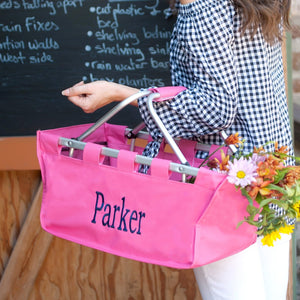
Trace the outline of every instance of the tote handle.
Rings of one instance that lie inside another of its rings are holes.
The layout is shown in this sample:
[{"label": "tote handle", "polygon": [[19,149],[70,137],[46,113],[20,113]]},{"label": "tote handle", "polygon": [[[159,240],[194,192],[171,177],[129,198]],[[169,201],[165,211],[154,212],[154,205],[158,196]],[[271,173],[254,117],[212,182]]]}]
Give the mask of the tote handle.
[{"label": "tote handle", "polygon": [[135,94],[125,99],[119,103],[108,112],[101,118],[92,126],[78,137],[76,140],[81,141],[114,116],[120,111],[134,101],[142,97],[148,96],[152,94],[153,93],[159,93],[159,97],[156,97],[156,102],[159,98],[161,102],[172,98],[178,94],[180,92],[186,89],[185,87],[179,86],[170,86],[172,87],[150,88],[146,90],[142,90]]},{"label": "tote handle", "polygon": [[[135,94],[127,98],[119,103],[108,112],[78,137],[73,140],[82,141],[97,129],[128,105],[134,101],[142,97],[147,97],[147,106],[152,117],[159,128],[168,142],[181,163],[188,166],[189,164],[185,157],[178,146],[175,141],[172,137],[168,132],[154,109],[153,102],[170,100],[179,93],[187,89],[182,86],[169,86],[171,87],[150,88],[146,90],[142,90]],[[237,151],[236,147],[233,145],[228,146],[234,154]],[[224,140],[227,138],[227,134],[223,131],[219,133]],[[73,156],[74,148],[70,148],[69,156]],[[144,124],[143,125],[139,124],[136,128],[140,129]],[[131,132],[137,131],[137,129],[133,129]]]},{"label": "tote handle", "polygon": [[[170,87],[154,88],[150,88],[146,90],[141,90],[137,93],[125,99],[119,103],[108,112],[78,137],[74,139],[77,141],[82,141],[97,129],[114,116],[124,108],[134,101],[142,97],[148,96],[155,92],[159,92],[163,96],[156,97],[156,99],[160,98],[162,101],[173,98],[177,94],[187,88],[180,86],[172,86]],[[145,126],[140,124],[134,129],[130,132],[133,132],[140,128]],[[74,148],[70,148],[69,156],[71,157],[73,156]]]},{"label": "tote handle", "polygon": [[155,99],[159,99],[160,98],[160,94],[158,93],[154,93],[150,95],[149,96],[147,100],[147,106],[150,113],[157,126],[158,126],[162,133],[181,163],[185,165],[190,165],[189,164],[185,157],[173,138],[167,130],[163,123],[157,114],[154,108],[153,103]]},{"label": "tote handle", "polygon": [[98,128],[114,116],[120,111],[134,101],[140,98],[145,96],[149,96],[152,92],[153,91],[147,90],[143,91],[140,91],[137,93],[127,98],[119,103],[108,112],[102,117],[93,125],[87,130],[79,136],[76,140],[81,141],[91,134],[92,133]]},{"label": "tote handle", "polygon": [[[189,165],[189,164],[179,147],[170,134],[156,112],[152,102],[158,102],[168,100],[172,98],[178,94],[186,89],[185,87],[178,86],[176,87],[172,87],[156,88],[150,89],[154,93],[148,96],[147,102],[147,106],[150,113],[157,126],[158,126],[164,136],[181,163],[185,165]],[[236,146],[232,144],[228,146],[232,153],[238,152]],[[228,136],[225,131],[220,131],[220,135],[225,142]]]}]

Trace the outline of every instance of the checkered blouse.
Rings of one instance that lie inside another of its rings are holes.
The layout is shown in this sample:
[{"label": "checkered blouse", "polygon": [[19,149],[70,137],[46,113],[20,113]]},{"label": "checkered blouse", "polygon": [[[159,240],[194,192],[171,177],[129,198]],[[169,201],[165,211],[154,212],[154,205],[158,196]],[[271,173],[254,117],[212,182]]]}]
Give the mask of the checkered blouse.
[{"label": "checkered blouse", "polygon": [[[242,36],[239,30],[241,19],[230,0],[199,0],[186,5],[179,5],[179,10],[171,41],[170,58],[170,66],[173,85],[181,85],[187,87],[186,91],[180,93],[172,100],[165,102],[155,103],[158,114],[172,136],[198,140],[207,144],[221,144],[219,132],[225,130],[228,135],[238,132],[246,141],[244,151],[249,152],[253,150],[253,146],[259,147],[269,141],[278,141],[279,146],[287,145],[291,149],[289,154],[293,154],[293,149],[286,98],[282,61],[281,44],[277,42],[271,45],[265,42],[260,29],[252,40],[248,31]],[[161,139],[161,133],[149,115],[144,99],[139,99],[139,109],[148,129],[155,141],[147,146],[144,155],[155,156],[158,150]],[[269,144],[265,149],[272,150],[273,145]]]}]

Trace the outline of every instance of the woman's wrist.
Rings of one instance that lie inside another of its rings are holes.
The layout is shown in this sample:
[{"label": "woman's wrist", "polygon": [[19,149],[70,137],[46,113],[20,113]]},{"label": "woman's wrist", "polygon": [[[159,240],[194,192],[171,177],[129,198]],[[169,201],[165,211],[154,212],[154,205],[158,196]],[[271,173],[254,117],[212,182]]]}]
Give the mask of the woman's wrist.
[{"label": "woman's wrist", "polygon": [[[114,94],[112,97],[112,101],[121,101],[139,92],[139,89],[123,85],[119,84],[116,83],[116,87],[112,90],[114,90]],[[137,105],[137,101],[135,101],[131,104],[136,105]]]}]

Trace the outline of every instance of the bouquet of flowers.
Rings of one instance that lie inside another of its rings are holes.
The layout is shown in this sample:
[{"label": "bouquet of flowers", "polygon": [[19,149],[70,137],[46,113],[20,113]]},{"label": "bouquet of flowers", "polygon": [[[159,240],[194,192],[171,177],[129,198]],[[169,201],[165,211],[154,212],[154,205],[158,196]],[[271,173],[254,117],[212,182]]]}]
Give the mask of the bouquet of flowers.
[{"label": "bouquet of flowers", "polygon": [[[238,225],[244,222],[257,227],[257,232],[259,236],[263,236],[262,241],[263,245],[273,246],[274,241],[281,238],[280,233],[291,234],[294,229],[294,225],[290,225],[289,220],[294,219],[299,217],[300,200],[300,166],[285,166],[284,162],[289,157],[287,147],[285,146],[278,148],[278,143],[274,142],[274,152],[267,152],[264,147],[254,148],[252,153],[244,155],[241,150],[236,152],[232,157],[225,155],[221,149],[221,160],[207,158],[201,165],[218,172],[226,173],[228,181],[236,186],[248,200],[249,204],[247,208],[248,215]],[[228,137],[225,141],[225,146],[233,145],[237,146],[241,149],[244,142],[236,134]],[[294,159],[299,160],[299,158],[293,157]]]}]

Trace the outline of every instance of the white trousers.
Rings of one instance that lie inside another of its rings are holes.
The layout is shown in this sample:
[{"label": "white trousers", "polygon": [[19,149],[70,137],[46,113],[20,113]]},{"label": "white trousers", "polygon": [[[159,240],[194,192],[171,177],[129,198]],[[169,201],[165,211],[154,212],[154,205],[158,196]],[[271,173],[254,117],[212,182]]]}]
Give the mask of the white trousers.
[{"label": "white trousers", "polygon": [[274,241],[274,247],[263,246],[260,239],[254,244],[239,253],[213,263],[194,269],[195,275],[203,300],[286,300],[289,270],[289,247],[290,235],[282,234],[281,240]]}]

